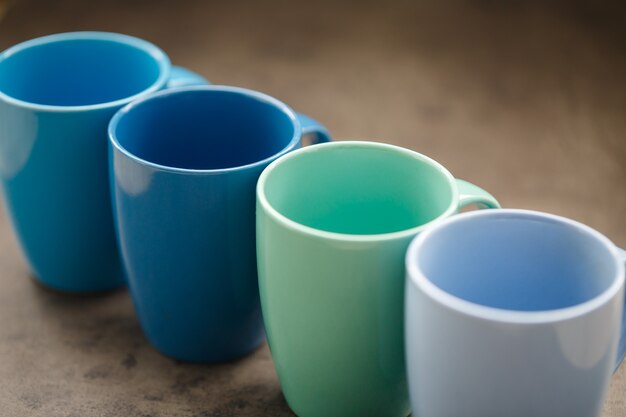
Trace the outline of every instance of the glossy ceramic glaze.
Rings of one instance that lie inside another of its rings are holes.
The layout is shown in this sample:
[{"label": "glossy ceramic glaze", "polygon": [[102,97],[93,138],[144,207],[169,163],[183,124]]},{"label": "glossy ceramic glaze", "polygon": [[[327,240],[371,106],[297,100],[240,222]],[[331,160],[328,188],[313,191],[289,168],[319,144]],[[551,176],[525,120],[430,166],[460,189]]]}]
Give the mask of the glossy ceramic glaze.
[{"label": "glossy ceramic glaze", "polygon": [[0,53],[0,177],[8,213],[17,236],[35,277],[45,285],[62,291],[87,292],[111,289],[124,284],[115,242],[108,183],[106,130],[110,118],[121,106],[142,95],[166,87],[168,83],[183,84],[203,82],[202,78],[183,69],[172,69],[168,57],[157,47],[143,40],[119,34],[94,32],[75,32],[48,36],[21,43]]},{"label": "glossy ceramic glaze", "polygon": [[417,416],[441,417],[557,416],[570,417],[590,417],[600,415],[603,400],[612,371],[623,357],[623,351],[616,357],[623,307],[625,256],[619,252],[607,238],[586,226],[568,219],[543,213],[521,210],[498,210],[463,214],[438,224],[414,240],[407,253],[406,306],[406,347],[408,374],[413,414]]},{"label": "glossy ceramic glaze", "polygon": [[316,133],[322,142],[330,139],[324,128],[310,118],[297,116],[290,108],[277,100],[263,94],[240,88],[217,86],[169,90],[130,104],[115,115],[110,124],[112,189],[121,252],[135,306],[145,333],[154,346],[165,354],[182,360],[199,362],[222,361],[240,356],[257,347],[264,337],[258,290],[255,249],[255,186],[260,173],[271,161],[300,146],[303,132]]},{"label": "glossy ceramic glaze", "polygon": [[430,224],[457,212],[460,207],[474,203],[491,207],[499,206],[494,197],[475,186],[455,178],[437,162],[415,152],[394,146],[371,142],[336,142],[297,150],[272,163],[261,175],[257,188],[257,250],[262,307],[269,344],[284,394],[292,410],[300,417],[369,416],[406,416],[410,413],[405,374],[403,331],[404,254],[411,239]]}]

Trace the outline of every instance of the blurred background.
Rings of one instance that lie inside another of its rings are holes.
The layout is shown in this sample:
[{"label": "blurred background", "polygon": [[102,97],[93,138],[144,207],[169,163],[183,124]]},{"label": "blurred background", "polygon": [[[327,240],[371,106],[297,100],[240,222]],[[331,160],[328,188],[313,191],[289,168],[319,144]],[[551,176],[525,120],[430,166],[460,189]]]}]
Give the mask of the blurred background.
[{"label": "blurred background", "polygon": [[[0,0],[0,50],[28,39],[52,33],[81,30],[117,31],[144,38],[164,48],[174,63],[191,68],[217,84],[238,85],[266,92],[326,124],[337,140],[358,139],[389,142],[424,153],[444,164],[455,176],[472,181],[493,193],[503,206],[536,209],[571,217],[598,229],[623,248],[626,241],[626,3],[619,1],[400,1],[280,1],[62,0],[56,1]],[[283,400],[266,346],[239,362],[203,367],[178,363],[158,355],[143,338],[128,296],[124,291],[91,298],[70,297],[52,293],[34,285],[4,215],[0,209],[0,410],[0,414],[17,416],[291,416]],[[613,380],[603,417],[626,416],[626,371],[623,367]]]}]

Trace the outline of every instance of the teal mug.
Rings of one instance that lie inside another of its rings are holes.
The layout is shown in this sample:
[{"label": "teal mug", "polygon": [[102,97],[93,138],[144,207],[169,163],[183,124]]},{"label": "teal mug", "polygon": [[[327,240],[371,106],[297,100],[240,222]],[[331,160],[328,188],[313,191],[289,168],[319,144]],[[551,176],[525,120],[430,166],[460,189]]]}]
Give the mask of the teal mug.
[{"label": "teal mug", "polygon": [[355,416],[407,416],[410,411],[404,356],[403,313],[405,252],[412,238],[431,224],[457,213],[462,207],[473,204],[493,209],[500,206],[490,194],[474,185],[454,178],[442,165],[421,154],[395,146],[371,142],[335,142],[299,149],[276,160],[263,171],[257,185],[257,255],[261,301],[267,337],[283,391],[289,405],[299,417]]},{"label": "teal mug", "polygon": [[9,217],[33,273],[40,282],[57,290],[72,292],[96,292],[122,286],[125,282],[117,249],[108,180],[107,125],[116,111],[133,100],[161,89],[185,85],[206,84],[206,79],[183,68],[172,66],[168,57],[160,48],[144,40],[120,34],[101,32],[75,32],[51,35],[23,42],[0,53],[0,182]]}]

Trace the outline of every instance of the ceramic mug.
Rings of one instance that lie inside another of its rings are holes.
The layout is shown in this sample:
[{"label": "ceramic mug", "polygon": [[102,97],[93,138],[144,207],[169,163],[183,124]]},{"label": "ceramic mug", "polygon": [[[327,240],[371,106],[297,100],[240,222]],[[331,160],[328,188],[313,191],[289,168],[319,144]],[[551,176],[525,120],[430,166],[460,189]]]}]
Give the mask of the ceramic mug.
[{"label": "ceramic mug", "polygon": [[153,345],[164,354],[184,361],[203,362],[224,361],[243,355],[258,346],[264,338],[259,298],[255,246],[255,186],[260,173],[271,161],[300,146],[303,133],[314,133],[321,142],[331,140],[325,128],[308,117],[296,113],[278,100],[258,92],[235,87],[211,86],[167,90],[129,104],[113,117],[109,129],[111,146],[110,167],[115,216],[121,251],[130,289],[143,330]]},{"label": "ceramic mug", "polygon": [[203,78],[179,67],[173,67],[163,51],[149,42],[120,34],[97,32],[77,32],[51,35],[20,43],[0,53],[0,179],[8,212],[19,241],[35,277],[45,285],[58,290],[74,292],[90,292],[116,288],[124,283],[115,241],[108,182],[106,129],[110,118],[120,107],[141,96],[169,86],[207,83]]},{"label": "ceramic mug", "polygon": [[506,209],[462,214],[438,224],[415,239],[406,255],[406,349],[409,384],[414,415],[433,417],[490,417],[513,416],[588,417],[599,415],[611,374],[624,357],[624,339],[618,347],[622,322],[625,256],[605,237],[589,227],[565,218],[539,212]]},{"label": "ceramic mug", "polygon": [[292,410],[300,417],[365,416],[408,416],[410,409],[405,373],[403,325],[404,257],[407,246],[414,236],[436,221],[454,214],[462,207],[471,204],[498,207],[497,201],[485,191],[465,181],[457,180],[442,166],[424,155],[392,145],[370,142],[334,142],[297,150],[275,161],[262,174],[257,185],[257,251],[262,308],[270,348],[285,397]]}]

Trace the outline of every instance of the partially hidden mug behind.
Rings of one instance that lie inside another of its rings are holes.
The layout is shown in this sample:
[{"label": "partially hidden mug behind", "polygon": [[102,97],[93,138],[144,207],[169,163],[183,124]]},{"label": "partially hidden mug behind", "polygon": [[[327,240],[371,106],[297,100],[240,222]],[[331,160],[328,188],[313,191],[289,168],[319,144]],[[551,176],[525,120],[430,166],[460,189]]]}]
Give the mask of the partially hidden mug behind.
[{"label": "partially hidden mug behind", "polygon": [[507,209],[476,213],[465,213],[440,223],[418,237],[407,251],[406,310],[406,349],[409,383],[414,415],[433,417],[491,417],[514,416],[551,417],[591,417],[600,415],[610,376],[624,357],[624,337],[618,347],[623,310],[624,264],[626,257],[608,239],[589,227],[568,219],[539,212]]},{"label": "partially hidden mug behind", "polygon": [[58,290],[74,292],[91,292],[110,289],[123,285],[124,281],[115,240],[108,183],[106,131],[109,120],[120,107],[142,95],[170,86],[207,83],[203,78],[180,67],[173,67],[164,52],[149,42],[121,34],[98,32],[75,32],[46,36],[21,43],[0,53],[0,177],[8,213],[19,241],[35,277],[45,285]]},{"label": "partially hidden mug behind", "polygon": [[258,346],[264,338],[259,298],[255,246],[255,186],[260,173],[274,159],[300,146],[303,134],[315,133],[318,141],[330,140],[326,130],[312,119],[295,113],[284,104],[269,96],[242,88],[215,86],[167,90],[130,104],[115,115],[110,124],[110,147],[111,180],[121,252],[133,299],[143,330],[153,345],[164,354],[182,360],[198,362],[224,361],[243,355]]},{"label": "partially hidden mug behind", "polygon": [[299,417],[354,417],[407,416],[410,411],[404,357],[403,317],[404,255],[410,240],[435,221],[453,215],[463,206],[477,204],[486,207],[498,207],[497,201],[483,190],[462,180],[455,180],[445,168],[426,156],[395,146],[371,142],[336,142],[297,150],[272,163],[261,175],[257,189],[257,251],[262,307],[269,344],[283,391],[289,405]]}]

